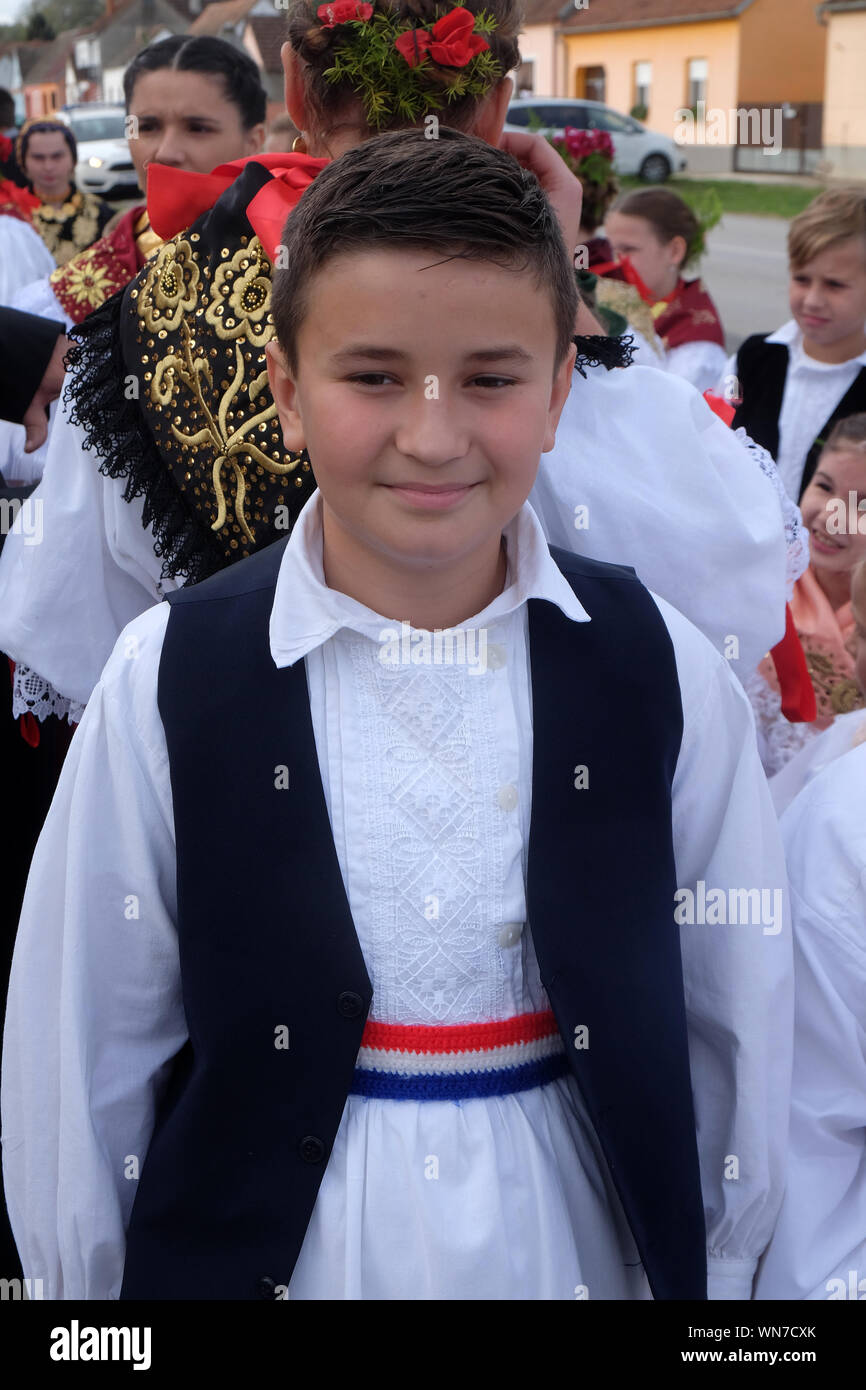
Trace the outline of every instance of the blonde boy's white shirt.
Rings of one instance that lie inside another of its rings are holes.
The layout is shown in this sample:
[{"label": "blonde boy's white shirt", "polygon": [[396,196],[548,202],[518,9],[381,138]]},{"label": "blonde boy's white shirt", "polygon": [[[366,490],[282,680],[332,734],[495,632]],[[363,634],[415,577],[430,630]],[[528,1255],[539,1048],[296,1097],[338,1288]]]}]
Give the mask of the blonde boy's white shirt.
[{"label": "blonde boy's white shirt", "polygon": [[[779,446],[776,459],[781,479],[791,499],[796,503],[807,457],[819,433],[866,364],[866,351],[841,363],[827,364],[810,357],[804,352],[802,332],[793,318],[765,339],[768,344],[779,344],[787,347],[789,358],[779,419]],[[735,354],[729,358],[717,389],[723,393],[725,383],[736,377],[737,358]]]},{"label": "blonde boy's white shirt", "polygon": [[[167,754],[155,693],[168,607],[159,604],[129,625],[117,643],[71,747],[33,862],[13,962],[5,1035],[2,1076],[4,1173],[10,1218],[27,1277],[43,1279],[46,1298],[118,1298],[122,1277],[126,1226],[171,1061],[186,1039],[177,947],[174,826]],[[656,598],[676,653],[686,729],[673,784],[673,823],[678,885],[780,890],[785,904],[777,928],[682,926],[681,936],[689,1044],[707,1226],[710,1298],[748,1299],[758,1258],[770,1238],[782,1195],[791,1063],[791,949],[784,864],[776,819],[756,752],[750,707],[725,663],[683,616]],[[340,761],[328,735],[335,701],[351,702],[351,684],[333,666],[341,644],[330,639],[346,628],[378,640],[388,621],[323,584],[318,493],[305,507],[282,557],[270,627],[271,653],[278,668],[305,659],[317,752],[343,878],[349,825],[340,829]],[[550,556],[539,522],[527,504],[506,531],[510,572],[503,593],[469,624],[502,630],[508,678],[520,730],[518,797],[527,819],[531,793],[531,698],[526,600],[546,597],[575,622],[591,620]],[[353,916],[360,910],[346,880]]]}]

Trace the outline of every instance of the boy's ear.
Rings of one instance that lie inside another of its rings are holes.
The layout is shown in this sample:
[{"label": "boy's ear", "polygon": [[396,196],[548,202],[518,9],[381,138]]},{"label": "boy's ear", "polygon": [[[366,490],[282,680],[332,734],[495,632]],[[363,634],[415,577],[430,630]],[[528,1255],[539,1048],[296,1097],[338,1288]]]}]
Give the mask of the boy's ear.
[{"label": "boy's ear", "polygon": [[571,388],[577,349],[576,344],[571,343],[569,350],[556,372],[554,377],[548,413],[548,417],[542,452],[549,452],[554,448],[557,428],[560,417]]},{"label": "boy's ear", "polygon": [[288,452],[295,453],[300,452],[305,446],[304,431],[300,415],[297,409],[297,387],[294,378],[291,374],[282,350],[276,340],[272,339],[266,346],[267,368],[271,391],[276,407],[281,426],[284,444]]}]

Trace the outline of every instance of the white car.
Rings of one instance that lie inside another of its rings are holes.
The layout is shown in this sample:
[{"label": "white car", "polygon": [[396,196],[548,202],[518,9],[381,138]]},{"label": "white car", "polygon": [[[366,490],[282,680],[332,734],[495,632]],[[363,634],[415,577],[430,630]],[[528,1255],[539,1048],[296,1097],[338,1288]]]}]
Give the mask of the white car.
[{"label": "white car", "polygon": [[106,104],[93,102],[65,108],[57,114],[71,127],[76,139],[78,150],[78,160],[75,171],[76,184],[81,190],[103,196],[112,195],[119,198],[133,198],[139,191],[138,179],[129,152],[125,129],[126,114],[123,105]]},{"label": "white car", "polygon": [[566,127],[604,130],[611,136],[616,154],[615,167],[620,175],[637,176],[650,183],[664,182],[672,173],[684,170],[687,163],[682,150],[672,138],[654,133],[631,116],[626,116],[601,103],[587,100],[544,97],[526,97],[513,100],[508,107],[506,131],[524,131],[535,128],[547,133],[562,135]]}]

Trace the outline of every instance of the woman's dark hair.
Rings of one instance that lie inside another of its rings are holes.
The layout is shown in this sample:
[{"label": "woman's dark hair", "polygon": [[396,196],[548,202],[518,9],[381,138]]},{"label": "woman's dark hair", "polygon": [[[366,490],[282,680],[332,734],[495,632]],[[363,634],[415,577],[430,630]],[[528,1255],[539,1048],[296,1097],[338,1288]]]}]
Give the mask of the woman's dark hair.
[{"label": "woman's dark hair", "polygon": [[[340,114],[360,104],[359,96],[348,80],[327,81],[323,73],[332,68],[341,40],[341,25],[325,28],[316,13],[322,0],[289,0],[287,38],[304,63],[305,100],[308,108],[325,128]],[[484,12],[496,21],[496,28],[487,36],[492,58],[498,63],[502,76],[507,75],[519,62],[518,36],[522,28],[523,16],[520,0],[461,0],[462,6],[476,16]],[[374,10],[416,22],[418,28],[429,28],[446,12],[440,0],[372,0]],[[478,97],[464,95],[448,101],[437,113],[439,121],[457,129],[470,129],[478,104]],[[440,66],[430,61],[427,81],[444,84],[443,91],[452,81],[457,69]],[[400,128],[407,125],[398,112],[380,128]]]},{"label": "woman's dark hair", "polygon": [[578,299],[574,271],[555,215],[535,176],[522,168],[512,156],[478,138],[443,126],[435,140],[426,139],[426,131],[414,128],[373,137],[340,156],[319,173],[287,220],[277,264],[288,268],[274,271],[271,307],[277,338],[293,370],[297,368],[297,336],[307,311],[310,282],[337,255],[374,249],[428,251],[435,257],[488,262],[519,272],[532,271],[539,289],[548,296],[553,311],[556,334],[555,365],[561,365],[572,340]]},{"label": "woman's dark hair", "polygon": [[685,241],[687,247],[682,263],[683,267],[696,254],[701,240],[701,223],[681,197],[669,189],[647,188],[633,191],[622,196],[614,205],[613,210],[627,216],[640,217],[651,224],[659,240],[664,243],[670,242],[674,237],[681,236]]},{"label": "woman's dark hair", "polygon": [[140,51],[125,70],[123,82],[126,107],[130,106],[136,82],[142,74],[168,68],[178,71],[196,72],[223,78],[225,97],[238,107],[243,127],[246,131],[265,120],[266,95],[257,66],[247,53],[220,38],[208,36],[173,35],[148,46]]}]

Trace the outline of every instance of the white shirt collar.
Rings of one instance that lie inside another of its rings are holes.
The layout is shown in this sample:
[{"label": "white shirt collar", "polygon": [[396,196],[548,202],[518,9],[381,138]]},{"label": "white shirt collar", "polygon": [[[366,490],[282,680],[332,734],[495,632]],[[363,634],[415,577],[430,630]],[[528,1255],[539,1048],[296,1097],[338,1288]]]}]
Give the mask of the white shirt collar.
[{"label": "white shirt collar", "polygon": [[[325,583],[322,559],[321,493],[316,490],[302,509],[284,551],[277,580],[269,630],[271,654],[278,669],[289,666],[345,628],[380,642],[383,628],[393,626],[393,622]],[[591,620],[550,554],[548,544],[536,514],[527,501],[505,531],[508,568],[504,590],[479,614],[460,625],[467,630],[503,619],[531,598],[545,599],[557,605],[565,615],[578,623]]]},{"label": "white shirt collar", "polygon": [[789,348],[792,358],[797,364],[822,370],[826,370],[834,368],[847,368],[854,362],[866,367],[866,350],[855,358],[849,359],[842,363],[828,364],[819,362],[804,353],[802,345],[802,334],[796,322],[793,318],[765,339],[768,344],[782,344]]}]

